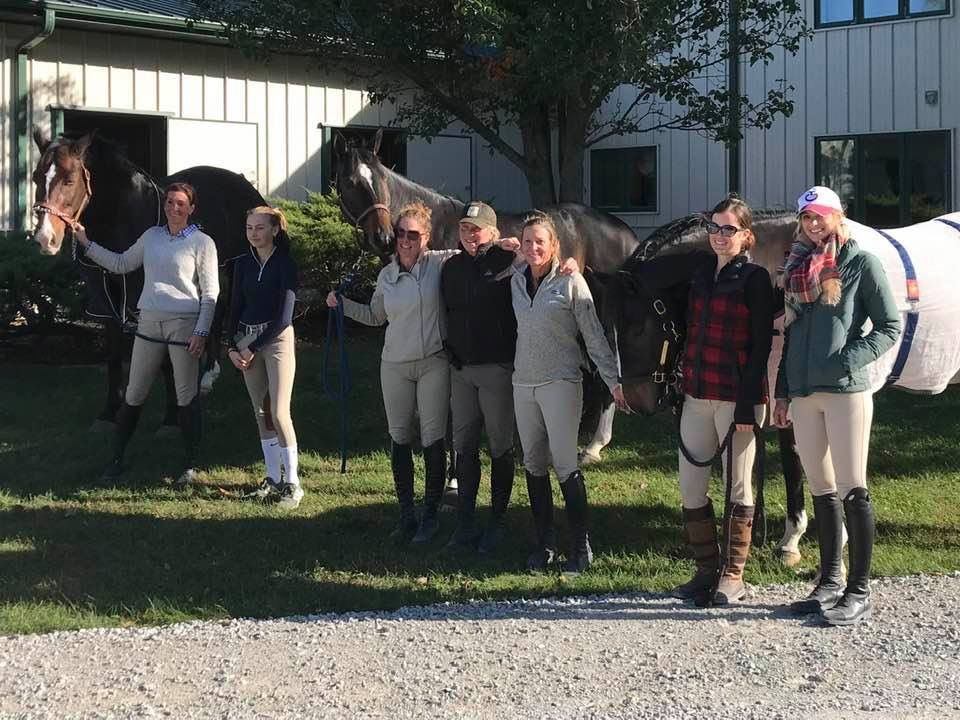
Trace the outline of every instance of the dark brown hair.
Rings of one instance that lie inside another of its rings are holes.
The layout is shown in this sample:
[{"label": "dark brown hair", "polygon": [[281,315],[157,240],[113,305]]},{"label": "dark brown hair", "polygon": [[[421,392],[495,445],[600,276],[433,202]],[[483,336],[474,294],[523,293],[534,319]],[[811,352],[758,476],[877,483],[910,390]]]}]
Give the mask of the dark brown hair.
[{"label": "dark brown hair", "polygon": [[725,212],[731,212],[736,217],[740,227],[750,232],[744,238],[742,249],[746,251],[752,249],[755,243],[755,237],[752,231],[752,211],[747,203],[736,193],[729,193],[726,198],[720,201],[711,211],[711,216],[717,214]]},{"label": "dark brown hair", "polygon": [[185,193],[191,206],[196,206],[196,192],[193,186],[187,183],[179,182],[175,182],[167,186],[164,191],[164,197],[165,199],[170,193],[177,192]]}]

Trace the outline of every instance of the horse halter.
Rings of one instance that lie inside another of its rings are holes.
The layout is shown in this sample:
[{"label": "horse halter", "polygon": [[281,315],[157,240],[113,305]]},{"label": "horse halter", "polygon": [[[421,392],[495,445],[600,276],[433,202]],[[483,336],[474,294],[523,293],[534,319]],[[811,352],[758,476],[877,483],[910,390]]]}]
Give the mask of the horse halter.
[{"label": "horse halter", "polygon": [[381,203],[374,203],[367,208],[356,217],[349,212],[341,197],[340,202],[341,211],[354,228],[359,230],[361,221],[368,216],[372,212],[380,210],[384,211],[390,214],[390,207]]},{"label": "horse halter", "polygon": [[81,160],[80,165],[84,182],[85,196],[72,216],[56,209],[45,203],[35,203],[32,210],[35,215],[39,217],[46,213],[58,217],[62,220],[71,228],[77,222],[92,198],[92,193],[93,195],[90,173]]}]

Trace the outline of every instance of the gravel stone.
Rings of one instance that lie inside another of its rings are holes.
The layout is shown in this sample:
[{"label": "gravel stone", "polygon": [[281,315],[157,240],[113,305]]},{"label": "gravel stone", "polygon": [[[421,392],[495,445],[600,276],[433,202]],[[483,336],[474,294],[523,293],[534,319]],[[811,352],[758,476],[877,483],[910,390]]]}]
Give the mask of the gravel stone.
[{"label": "gravel stone", "polygon": [[793,618],[784,605],[804,592],[797,585],[754,588],[747,602],[723,608],[699,609],[663,595],[643,594],[410,607],[389,613],[323,614],[267,620],[192,622],[162,628],[100,629],[0,638],[0,718],[201,718],[471,718],[694,719],[929,720],[960,717],[960,572],[949,575],[883,579],[873,582],[874,620],[854,628],[829,628],[810,617]]}]

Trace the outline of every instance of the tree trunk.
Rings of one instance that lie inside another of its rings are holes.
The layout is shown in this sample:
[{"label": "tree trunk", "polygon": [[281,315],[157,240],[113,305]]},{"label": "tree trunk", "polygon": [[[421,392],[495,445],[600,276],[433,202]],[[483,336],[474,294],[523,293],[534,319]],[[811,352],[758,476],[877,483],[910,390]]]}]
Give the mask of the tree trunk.
[{"label": "tree trunk", "polygon": [[549,109],[544,104],[521,119],[520,127],[527,167],[525,171],[531,198],[531,202],[534,207],[542,207],[557,203],[556,185],[554,177]]},{"label": "tree trunk", "polygon": [[578,97],[568,96],[562,100],[558,112],[559,191],[558,196],[559,202],[584,203],[584,140],[591,114]]}]

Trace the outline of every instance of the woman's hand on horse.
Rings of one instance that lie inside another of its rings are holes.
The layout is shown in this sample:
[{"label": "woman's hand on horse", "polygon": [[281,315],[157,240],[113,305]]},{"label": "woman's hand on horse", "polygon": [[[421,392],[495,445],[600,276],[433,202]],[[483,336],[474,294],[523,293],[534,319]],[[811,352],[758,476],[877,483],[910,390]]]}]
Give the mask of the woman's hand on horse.
[{"label": "woman's hand on horse", "polygon": [[499,243],[501,249],[512,252],[517,252],[520,248],[521,244],[518,238],[513,236],[500,238]]},{"label": "woman's hand on horse", "polygon": [[617,408],[626,413],[632,413],[632,411],[624,396],[622,385],[617,384],[611,391],[614,400]]},{"label": "woman's hand on horse", "polygon": [[89,245],[90,241],[86,235],[85,228],[79,221],[74,221],[71,226],[73,231],[74,237],[81,245],[85,247]]},{"label": "woman's hand on horse", "polygon": [[790,426],[790,421],[788,417],[789,400],[781,399],[777,399],[775,403],[773,418],[774,425],[779,428],[786,428]]},{"label": "woman's hand on horse", "polygon": [[560,275],[571,275],[580,272],[581,269],[577,261],[574,258],[570,257],[562,261],[559,267],[558,271]]},{"label": "woman's hand on horse", "polygon": [[206,341],[206,337],[197,335],[191,335],[188,345],[187,350],[190,355],[198,359],[202,355]]},{"label": "woman's hand on horse", "polygon": [[330,308],[335,308],[339,305],[340,301],[338,294],[334,291],[330,291],[326,298],[326,305]]}]

